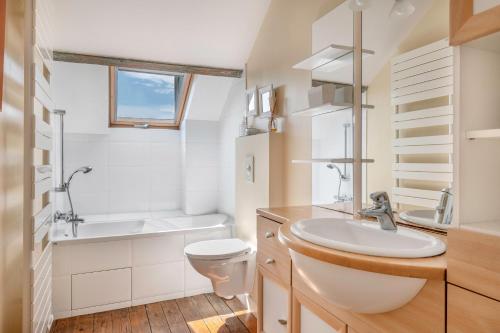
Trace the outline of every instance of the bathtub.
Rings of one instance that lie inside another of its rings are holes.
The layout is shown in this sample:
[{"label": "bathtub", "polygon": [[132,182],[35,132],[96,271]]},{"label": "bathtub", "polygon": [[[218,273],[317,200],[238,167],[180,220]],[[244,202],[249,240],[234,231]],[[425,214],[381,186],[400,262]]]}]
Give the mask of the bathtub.
[{"label": "bathtub", "polygon": [[217,214],[190,216],[177,211],[166,213],[143,213],[100,215],[81,216],[85,222],[78,225],[77,238],[73,237],[72,232],[72,227],[70,223],[60,222],[53,224],[50,235],[50,239],[52,243],[70,242],[81,242],[113,240],[113,239],[158,236],[168,233],[224,229],[232,227],[232,222],[225,214]]},{"label": "bathtub", "polygon": [[79,225],[77,238],[73,237],[70,224],[60,222],[53,225],[49,236],[53,246],[53,264],[52,268],[53,286],[53,306],[56,319],[137,305],[199,294],[212,291],[211,281],[197,273],[185,258],[183,250],[186,245],[200,240],[231,238],[233,226],[232,219],[222,214],[191,216],[184,215],[180,212],[164,212],[162,213],[97,215],[83,217],[86,222]]}]

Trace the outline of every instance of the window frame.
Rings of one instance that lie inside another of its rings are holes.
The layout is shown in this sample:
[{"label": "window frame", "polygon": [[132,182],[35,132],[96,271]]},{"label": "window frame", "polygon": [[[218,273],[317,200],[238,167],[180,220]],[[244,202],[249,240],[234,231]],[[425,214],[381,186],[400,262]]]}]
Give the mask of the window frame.
[{"label": "window frame", "polygon": [[182,87],[182,91],[179,94],[179,106],[175,120],[164,120],[166,121],[147,119],[116,119],[117,107],[117,90],[117,74],[119,69],[126,70],[149,73],[156,73],[168,75],[178,75],[180,74],[169,73],[165,73],[138,68],[134,68],[113,66],[109,66],[109,127],[151,128],[159,128],[174,129],[178,130],[183,119],[191,85],[193,75],[189,73],[184,74],[184,83]]}]

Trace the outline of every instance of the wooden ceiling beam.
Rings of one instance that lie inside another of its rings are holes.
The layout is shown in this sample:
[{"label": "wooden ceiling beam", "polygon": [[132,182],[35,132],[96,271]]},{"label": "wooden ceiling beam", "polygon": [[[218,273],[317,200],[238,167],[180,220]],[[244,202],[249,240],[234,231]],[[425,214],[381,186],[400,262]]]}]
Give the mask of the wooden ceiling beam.
[{"label": "wooden ceiling beam", "polygon": [[137,69],[192,74],[240,78],[242,77],[243,70],[191,65],[169,63],[141,60],[124,58],[110,57],[72,53],[57,51],[53,51],[53,57],[55,61],[59,61],[77,63],[93,64],[107,66],[112,66]]}]

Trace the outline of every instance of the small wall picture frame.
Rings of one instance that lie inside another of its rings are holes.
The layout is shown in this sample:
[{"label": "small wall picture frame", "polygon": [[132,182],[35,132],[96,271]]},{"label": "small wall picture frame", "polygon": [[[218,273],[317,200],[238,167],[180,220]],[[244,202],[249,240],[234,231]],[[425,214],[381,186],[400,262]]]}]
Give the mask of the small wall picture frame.
[{"label": "small wall picture frame", "polygon": [[275,99],[273,86],[272,85],[268,85],[259,89],[258,94],[259,92],[259,101],[260,115],[263,117],[271,117],[273,112],[274,105]]},{"label": "small wall picture frame", "polygon": [[253,87],[255,88],[249,89],[246,92],[246,116],[253,116],[255,117],[259,115],[259,101],[257,87]]}]

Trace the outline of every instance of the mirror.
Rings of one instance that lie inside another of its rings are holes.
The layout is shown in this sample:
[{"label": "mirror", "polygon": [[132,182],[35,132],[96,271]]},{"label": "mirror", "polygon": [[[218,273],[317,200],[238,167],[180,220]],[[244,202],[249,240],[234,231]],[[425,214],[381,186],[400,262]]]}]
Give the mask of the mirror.
[{"label": "mirror", "polygon": [[[451,143],[446,142],[451,136],[451,124],[394,130],[394,114],[418,110],[445,107],[451,103],[449,95],[403,104],[397,108],[392,102],[395,92],[390,90],[394,83],[391,79],[391,60],[399,55],[444,39],[448,34],[448,1],[428,0],[412,2],[415,8],[413,13],[405,18],[390,14],[394,0],[372,1],[369,7],[363,11],[363,103],[374,108],[363,107],[363,158],[374,159],[373,163],[363,163],[363,205],[372,205],[369,194],[376,191],[387,191],[392,198],[395,210],[433,209],[439,204],[440,190],[451,185],[451,166],[452,156],[447,149],[452,149]],[[312,120],[312,150],[314,158],[351,157],[353,137],[352,128],[352,108],[341,111],[314,116]],[[352,164],[335,164],[347,177],[342,178],[336,168],[324,163],[314,163],[312,167],[313,204],[329,208],[340,208],[349,211],[349,203],[352,199]],[[312,46],[314,54],[331,44],[352,45],[353,27],[352,12],[348,0],[313,24]],[[333,69],[318,68],[312,71],[312,86],[333,82],[338,87],[352,84],[353,71],[352,54],[347,54],[334,66],[325,66]],[[441,168],[447,176],[437,177],[440,181],[432,181],[428,179],[399,179],[394,177],[419,177],[411,171],[393,170],[397,166],[406,167],[428,165],[432,163],[431,169]],[[394,155],[395,145],[406,141],[428,145],[441,142],[432,140],[444,140],[439,153],[424,154],[413,148],[404,149],[404,154]],[[443,70],[439,77],[446,87],[452,87],[452,67]],[[430,195],[431,199],[421,198],[414,200],[402,198],[397,194]],[[452,59],[450,54],[445,53],[441,58]],[[401,88],[411,87],[411,83],[403,83]],[[397,91],[404,97],[406,92]],[[407,188],[417,191],[405,192]]]}]

